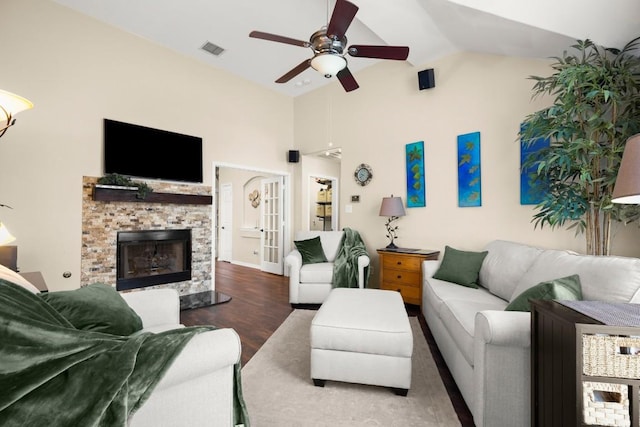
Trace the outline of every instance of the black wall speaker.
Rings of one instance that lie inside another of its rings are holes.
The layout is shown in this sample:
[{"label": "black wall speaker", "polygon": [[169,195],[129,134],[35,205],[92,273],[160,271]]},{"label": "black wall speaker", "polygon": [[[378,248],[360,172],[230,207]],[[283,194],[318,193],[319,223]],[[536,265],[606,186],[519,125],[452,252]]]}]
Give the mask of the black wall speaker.
[{"label": "black wall speaker", "polygon": [[419,72],[418,73],[419,90],[429,89],[435,87],[434,69],[427,69]]},{"label": "black wall speaker", "polygon": [[288,162],[291,163],[298,163],[300,159],[300,152],[297,150],[289,150],[288,153]]}]

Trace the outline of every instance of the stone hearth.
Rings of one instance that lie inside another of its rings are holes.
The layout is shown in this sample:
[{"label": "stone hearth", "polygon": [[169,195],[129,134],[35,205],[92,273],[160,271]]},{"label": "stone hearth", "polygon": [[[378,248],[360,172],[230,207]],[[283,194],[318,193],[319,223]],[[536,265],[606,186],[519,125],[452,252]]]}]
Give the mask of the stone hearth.
[{"label": "stone hearth", "polygon": [[[192,229],[192,280],[152,286],[143,289],[164,288],[175,288],[182,295],[192,294],[211,290],[212,216],[212,205],[154,203],[107,201],[94,201],[92,196],[97,177],[83,177],[82,221],[81,282],[82,286],[97,282],[105,283],[115,286],[116,274],[117,231],[177,229]],[[152,182],[146,182],[157,192],[200,195],[211,195],[211,186]]]}]

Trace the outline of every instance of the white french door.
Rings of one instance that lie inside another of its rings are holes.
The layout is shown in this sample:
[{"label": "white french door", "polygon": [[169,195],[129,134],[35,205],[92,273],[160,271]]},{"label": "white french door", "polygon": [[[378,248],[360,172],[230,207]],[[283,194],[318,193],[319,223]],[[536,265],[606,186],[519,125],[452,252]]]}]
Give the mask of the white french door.
[{"label": "white french door", "polygon": [[232,188],[232,184],[228,183],[220,184],[220,194],[219,219],[218,242],[218,261],[225,261],[230,262],[232,257],[232,208],[233,197]]},{"label": "white french door", "polygon": [[261,214],[261,270],[267,272],[280,275],[283,275],[283,244],[284,240],[283,231],[283,176],[278,176],[261,180],[262,193]]}]

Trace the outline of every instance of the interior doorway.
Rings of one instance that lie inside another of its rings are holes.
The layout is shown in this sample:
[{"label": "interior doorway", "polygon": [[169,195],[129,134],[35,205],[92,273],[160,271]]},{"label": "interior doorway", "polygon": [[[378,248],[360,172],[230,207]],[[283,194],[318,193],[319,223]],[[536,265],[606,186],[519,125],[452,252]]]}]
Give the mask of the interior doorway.
[{"label": "interior doorway", "polygon": [[312,231],[316,230],[321,231],[333,231],[338,229],[338,216],[339,212],[337,200],[339,200],[338,193],[338,179],[334,177],[322,176],[310,176],[308,182],[309,188],[308,193],[309,197],[308,216],[308,229]]},{"label": "interior doorway", "polygon": [[[285,171],[277,171],[225,163],[213,163],[214,173],[212,187],[214,191],[213,203],[212,246],[212,259],[223,260],[231,263],[262,270],[264,255],[263,235],[265,231],[263,210],[265,203],[263,181],[275,179],[279,180],[281,193],[280,200],[282,204],[278,217],[269,224],[269,237],[278,236],[280,240],[277,248],[270,247],[269,260],[282,265],[281,269],[269,262],[270,273],[283,274],[284,268],[283,264],[284,256],[290,249],[290,237],[292,225],[290,173]],[[225,213],[230,213],[231,225],[227,226],[226,221],[223,223]],[[229,197],[233,200],[222,212],[224,200]],[[211,273],[214,290],[215,288],[215,262]],[[230,196],[222,196],[229,186],[232,190]],[[223,236],[228,234],[228,242]],[[222,251],[228,251],[228,256]]]}]

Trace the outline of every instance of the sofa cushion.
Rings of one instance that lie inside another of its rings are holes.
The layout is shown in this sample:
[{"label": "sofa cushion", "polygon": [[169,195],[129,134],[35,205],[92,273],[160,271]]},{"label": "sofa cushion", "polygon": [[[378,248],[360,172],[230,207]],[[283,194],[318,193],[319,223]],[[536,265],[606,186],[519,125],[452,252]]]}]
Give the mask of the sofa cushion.
[{"label": "sofa cushion", "polygon": [[530,311],[530,300],[534,299],[551,300],[581,300],[582,296],[580,279],[578,275],[570,276],[540,283],[526,290],[517,296],[509,303],[505,309],[507,311]]},{"label": "sofa cushion", "polygon": [[517,283],[531,266],[539,254],[543,253],[542,249],[518,243],[499,240],[488,243],[485,249],[488,253],[483,262],[479,275],[479,285],[490,290],[490,292],[498,296],[507,301],[509,301],[513,295]]},{"label": "sofa cushion", "polygon": [[640,302],[640,259],[615,256],[602,256],[580,255],[566,251],[554,250],[546,250],[538,256],[533,264],[518,283],[512,296],[512,300],[525,290],[541,282],[576,274],[580,277],[583,299],[588,300],[598,300],[616,302]]},{"label": "sofa cushion", "polygon": [[471,299],[460,300],[454,299],[446,301],[443,305],[440,315],[442,321],[449,334],[468,363],[472,366],[474,365],[474,347],[475,319],[476,313],[486,310],[503,310],[506,304],[506,301],[494,296],[490,299],[486,299],[479,301]]},{"label": "sofa cushion", "polygon": [[324,263],[328,261],[323,250],[319,235],[315,237],[307,240],[293,241],[296,247],[300,253],[302,257],[302,263],[303,265],[307,264]]},{"label": "sofa cushion", "polygon": [[458,250],[446,245],[444,255],[440,266],[433,277],[437,279],[443,280],[469,287],[476,288],[480,269],[487,252],[474,252]]},{"label": "sofa cushion", "polygon": [[308,264],[303,265],[300,270],[300,275],[299,279],[300,283],[331,283],[333,275],[333,262],[327,262],[323,263]]},{"label": "sofa cushion", "polygon": [[140,318],[113,287],[103,284],[96,283],[76,290],[53,292],[41,294],[42,298],[68,320],[75,328],[83,330],[89,330],[116,335],[127,336],[142,329],[143,324]]},{"label": "sofa cushion", "polygon": [[[483,304],[488,303],[493,304],[499,298],[492,294],[487,290],[483,288],[472,288],[455,285],[453,283],[432,278],[428,278],[425,282],[423,288],[424,298],[433,308],[439,316],[446,301],[452,300],[475,301]],[[502,301],[501,311],[507,305],[507,301]]]}]

